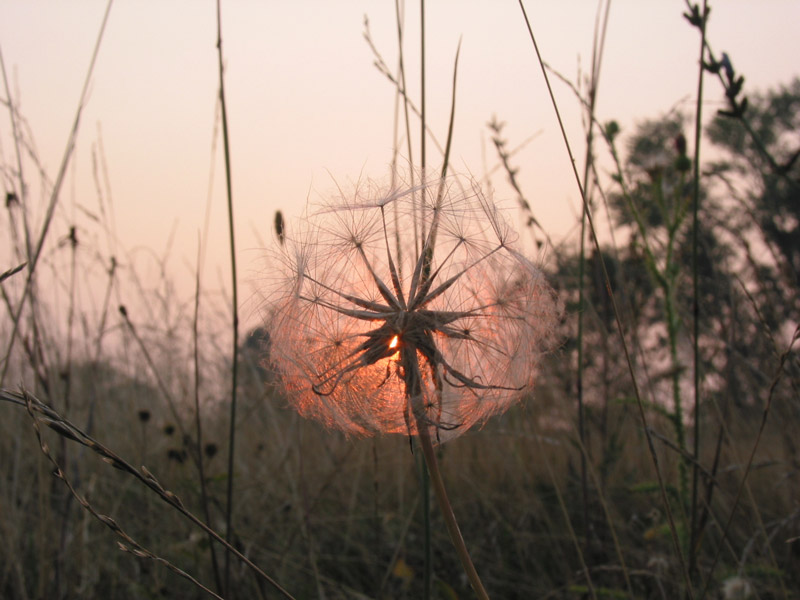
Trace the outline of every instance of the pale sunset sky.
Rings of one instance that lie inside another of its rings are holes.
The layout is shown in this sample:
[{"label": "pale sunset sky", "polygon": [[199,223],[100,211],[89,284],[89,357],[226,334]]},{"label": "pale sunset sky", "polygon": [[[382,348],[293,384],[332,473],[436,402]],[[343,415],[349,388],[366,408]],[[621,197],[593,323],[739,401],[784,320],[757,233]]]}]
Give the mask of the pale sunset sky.
[{"label": "pale sunset sky", "polygon": [[[224,0],[221,8],[239,271],[243,281],[259,277],[264,245],[273,244],[272,222],[278,208],[290,219],[335,189],[335,182],[346,183],[361,177],[385,178],[392,155],[395,89],[373,65],[373,55],[363,36],[366,15],[374,43],[393,70],[398,56],[394,2],[388,0],[284,1]],[[228,285],[228,239],[221,140],[213,150],[218,85],[215,2],[193,0],[118,0],[112,7],[51,236],[61,239],[73,223],[101,252],[110,253],[108,240],[86,214],[99,212],[92,167],[92,151],[102,139],[114,214],[115,252],[163,254],[174,230],[169,266],[190,286],[209,196],[211,204],[204,275],[210,286]],[[486,125],[493,115],[505,123],[509,149],[534,136],[512,159],[534,212],[557,243],[572,234],[580,198],[519,4],[514,0],[429,0],[426,5],[428,123],[440,141],[446,139],[454,55],[461,38],[452,168],[481,177],[498,164]],[[38,157],[51,182],[58,171],[105,8],[106,1],[4,0],[0,5],[0,47],[14,101],[25,120]],[[678,105],[690,116],[696,92],[699,33],[682,17],[686,3],[676,0],[613,0],[611,5],[597,107],[599,121],[618,120],[625,135],[642,119],[656,117]],[[745,93],[763,91],[800,75],[800,0],[716,0],[712,5],[707,38],[716,53],[727,52],[737,71],[746,76]],[[544,59],[571,80],[588,71],[598,2],[592,0],[528,1],[524,3]],[[419,2],[405,3],[405,53],[409,94],[419,102]],[[581,116],[575,98],[565,85],[552,79],[577,159],[583,156]],[[0,139],[4,192],[14,190],[16,159],[4,89]],[[25,165],[32,222],[41,224],[47,200],[31,161]],[[723,92],[718,80],[706,78],[706,115],[722,106]],[[514,200],[500,170],[491,179],[500,200]],[[437,166],[441,157],[430,142],[428,165]],[[0,231],[8,232],[8,216],[4,210]],[[5,241],[0,256],[11,262]]]}]

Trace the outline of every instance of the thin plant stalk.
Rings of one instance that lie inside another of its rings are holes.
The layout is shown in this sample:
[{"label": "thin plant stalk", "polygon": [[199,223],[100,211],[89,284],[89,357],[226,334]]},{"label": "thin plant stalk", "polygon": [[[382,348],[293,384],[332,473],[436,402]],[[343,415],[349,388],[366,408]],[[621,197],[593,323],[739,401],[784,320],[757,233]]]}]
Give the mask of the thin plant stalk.
[{"label": "thin plant stalk", "polygon": [[[226,105],[224,89],[224,75],[221,30],[221,0],[217,0],[217,43],[219,70],[219,95],[221,111],[223,142],[226,174],[226,185],[231,263],[232,279],[232,381],[230,413],[228,461],[226,504],[226,541],[230,544],[232,536],[233,488],[237,393],[238,351],[238,329],[239,325],[238,306],[237,276],[231,175],[230,150]],[[227,597],[230,583],[230,552],[226,552],[223,594]]]},{"label": "thin plant stalk", "polygon": [[141,351],[143,356],[155,379],[157,385],[167,403],[169,409],[183,439],[186,439],[186,431],[175,400],[167,385],[162,378],[156,365],[142,338],[139,334],[134,324],[131,320],[126,307],[122,304],[119,308],[119,312],[123,319],[128,330],[134,338]]},{"label": "thin plant stalk", "polygon": [[424,413],[424,408],[419,406],[422,393],[422,382],[416,347],[412,344],[406,344],[402,350],[402,363],[405,376],[406,394],[414,416],[419,441],[430,477],[430,481],[451,539],[463,568],[476,595],[480,599],[488,600],[488,595],[473,564],[450,503],[438,464],[430,433],[430,425]]},{"label": "thin plant stalk", "polygon": [[[112,5],[114,0],[109,0],[100,28],[79,100],[72,128],[69,135],[58,173],[53,186],[44,221],[35,249],[31,252],[30,244],[28,244],[28,274],[16,313],[12,319],[12,327],[2,371],[0,375],[0,387],[4,383],[15,341],[18,335],[20,317],[33,283],[33,276],[53,219],[60,192],[77,139],[81,114],[86,103],[92,75]],[[7,90],[9,86],[5,80]],[[3,74],[5,79],[5,68]]]},{"label": "thin plant stalk", "polygon": [[[433,560],[432,556],[430,506],[431,466],[421,469],[421,476],[423,499],[423,507],[425,540],[424,598],[430,598],[432,581],[432,566]],[[445,149],[440,183],[437,195],[437,205],[444,191],[444,184],[447,173],[452,140],[455,110],[456,90],[458,59],[460,52],[460,41],[456,54],[454,68],[452,98],[447,140]],[[423,446],[423,453],[427,466],[430,461]],[[432,256],[434,241],[431,241],[429,252]],[[438,499],[439,492],[436,488],[436,482],[434,481],[434,486]],[[444,514],[446,509],[439,502]],[[432,238],[436,231],[431,231]],[[426,268],[430,263],[426,262]],[[442,485],[442,493],[445,493]],[[451,539],[453,535],[451,531]]]},{"label": "thin plant stalk", "polygon": [[[407,89],[405,77],[403,41],[403,14],[401,14],[400,0],[395,0],[395,7],[397,30],[398,50],[399,90],[403,98],[404,117],[405,123],[408,157],[409,165],[413,167],[413,148],[410,130],[409,101],[407,94]],[[413,187],[414,183],[411,179],[411,186]],[[413,168],[411,170],[413,175]]]},{"label": "thin plant stalk", "polygon": [[[422,470],[423,516],[424,530],[424,550],[425,560],[423,582],[423,600],[429,600],[431,596],[432,582],[433,556],[431,538],[430,487],[430,468]],[[421,86],[420,97],[420,163],[422,180],[426,181],[426,114],[425,27],[425,0],[420,0],[420,82]],[[422,240],[426,237],[425,226],[425,215],[420,213],[420,224]],[[427,464],[428,458],[423,445],[423,452]],[[416,362],[416,352],[413,358]]]},{"label": "thin plant stalk", "polygon": [[[412,167],[409,171],[411,179],[410,184],[413,189],[414,185],[414,177],[412,144],[409,113],[409,100],[407,94],[404,63],[403,38],[403,22],[400,7],[400,0],[395,0],[395,6],[397,29],[399,56],[398,60],[399,78],[403,100],[404,113],[409,165]],[[420,242],[418,236],[416,219],[414,224],[415,244],[415,249],[418,253]]]},{"label": "thin plant stalk", "polygon": [[559,486],[551,463],[546,457],[548,456],[542,447],[542,440],[539,434],[536,438],[542,450],[541,455],[545,457],[545,461],[551,480],[563,517],[580,562],[582,570],[586,579],[588,590],[593,600],[597,600],[597,595],[593,585],[590,572],[584,558],[584,554],[582,550],[570,518],[568,510]]},{"label": "thin plant stalk", "polygon": [[[65,374],[63,396],[64,404],[63,409],[66,415],[70,412],[70,400],[72,376],[72,359],[75,307],[77,260],[77,250],[78,242],[74,225],[70,230],[69,240],[70,244],[69,302],[67,318],[67,347],[63,370]],[[59,543],[55,564],[55,590],[59,597],[63,596],[62,584],[63,586],[62,574],[66,571],[65,566],[67,555],[66,547],[69,529],[69,515],[72,502],[72,495],[64,494],[63,501]],[[69,469],[70,459],[65,438],[61,438],[59,448],[61,459],[65,470]]]},{"label": "thin plant stalk", "polygon": [[[581,215],[578,284],[579,290],[577,336],[577,363],[576,386],[578,410],[578,431],[581,445],[585,447],[587,443],[585,428],[585,410],[583,394],[583,356],[584,350],[583,329],[585,290],[585,268],[586,216],[589,206],[585,206]],[[593,161],[594,119],[596,98],[599,80],[603,43],[599,43],[597,30],[595,30],[587,110],[586,152],[583,179],[583,188],[590,198],[589,187]],[[581,479],[583,506],[583,524],[586,545],[588,544],[589,524],[589,506],[587,468],[588,452],[581,452]],[[607,4],[603,28],[602,39],[604,42],[609,10]],[[597,18],[600,19],[602,0],[598,9]]]},{"label": "thin plant stalk", "polygon": [[[432,581],[432,552],[430,522],[430,485],[432,484],[452,539],[468,577],[479,597],[485,592],[465,547],[447,496],[427,429],[418,427],[418,431],[425,430],[425,435],[419,434],[427,469],[423,469],[422,481],[423,485],[423,507],[425,527],[425,567],[424,588],[425,598],[430,598]],[[458,61],[460,53],[460,40],[454,62],[450,117],[436,204],[440,203],[445,186],[453,134],[457,83]],[[422,22],[422,102],[422,174],[425,178],[425,131],[424,110],[425,104],[424,83],[425,79],[424,40],[424,0],[421,0]],[[429,269],[435,241],[435,229],[431,229],[431,241],[428,252],[429,256],[425,258],[425,269]],[[431,446],[430,451],[426,448],[426,443]],[[427,434],[428,440],[424,439]]]},{"label": "thin plant stalk", "polygon": [[102,350],[102,344],[109,312],[110,302],[116,274],[117,263],[115,258],[112,256],[109,263],[108,276],[108,282],[105,289],[99,323],[97,336],[95,340],[94,349],[94,361],[99,362]]},{"label": "thin plant stalk", "polygon": [[454,67],[452,85],[452,91],[451,106],[446,144],[444,152],[440,186],[437,195],[437,201],[440,200],[444,190],[444,181],[447,175],[450,153],[452,145],[455,112],[456,92],[458,65],[460,52],[461,40],[459,40],[454,61]]},{"label": "thin plant stalk", "polygon": [[419,495],[417,495],[414,500],[410,508],[397,537],[398,541],[388,563],[388,567],[382,576],[376,597],[380,597],[392,573],[393,568],[396,564],[401,552],[403,548],[403,542],[406,538],[407,534],[415,515],[419,501]]},{"label": "thin plant stalk", "polygon": [[[658,463],[658,459],[647,424],[647,419],[632,361],[625,337],[618,307],[613,293],[610,293],[610,299],[622,345],[641,419],[644,426],[650,455],[656,470],[661,498],[668,521],[675,551],[679,559],[688,597],[693,600],[694,596],[685,560],[682,551],[677,529],[669,502],[667,497],[666,488]],[[571,148],[549,80],[544,62],[542,58],[529,20],[522,1],[518,0],[523,16],[528,31],[553,105],[575,178],[582,200],[586,214],[590,232],[602,269],[604,279],[610,291],[610,280],[605,263],[602,259],[599,242],[591,213],[588,206]]]},{"label": "thin plant stalk", "polygon": [[[404,81],[401,81],[400,71],[396,74],[389,70],[386,62],[378,50],[371,36],[368,19],[365,19],[365,27],[363,36],[374,56],[374,66],[395,88],[400,96],[404,96]],[[428,125],[426,132],[428,138],[434,145],[439,152],[443,152],[443,148]],[[406,96],[404,98],[407,104],[407,108],[410,113],[420,118],[420,111],[410,98]],[[393,157],[391,164],[396,167],[396,157],[399,146],[396,142],[393,146]],[[402,17],[396,1],[396,11],[398,24],[402,25]],[[410,168],[414,165],[411,155],[404,157]],[[412,141],[408,129],[404,143],[408,144]],[[398,40],[401,44],[403,39],[399,36]],[[399,61],[398,62],[398,70],[400,68]]]},{"label": "thin plant stalk", "polygon": [[702,129],[702,107],[704,72],[703,60],[706,42],[706,27],[708,12],[707,0],[704,0],[701,21],[701,39],[698,72],[698,82],[696,103],[693,178],[692,271],[693,302],[692,306],[693,316],[693,343],[694,395],[693,454],[695,461],[692,471],[691,505],[690,510],[689,571],[690,578],[695,574],[697,567],[697,547],[698,537],[697,520],[699,472],[697,463],[700,457],[700,385],[701,377],[700,368],[699,337],[698,258],[700,183],[700,152]]},{"label": "thin plant stalk", "polygon": [[[770,386],[756,437],[747,460],[744,471],[736,491],[733,504],[724,527],[722,535],[723,540],[726,539],[741,499],[742,492],[746,490],[752,503],[756,506],[747,480],[754,461],[755,455],[760,443],[772,405],[775,390],[784,374],[787,361],[792,354],[795,343],[800,339],[800,324],[795,329],[786,351],[780,356],[779,364]],[[715,555],[704,584],[701,598],[705,597],[713,578],[713,574],[719,559],[723,547],[721,543]],[[759,522],[760,528],[766,540],[766,547],[774,565],[776,563],[774,554],[759,511],[756,508],[755,512]],[[789,597],[782,577],[778,577],[784,597]]]},{"label": "thin plant stalk", "polygon": [[592,463],[589,459],[587,449],[579,439],[581,454],[587,456],[587,470],[593,484],[597,490],[599,501],[603,509],[616,552],[619,559],[621,568],[628,592],[631,599],[635,598],[629,572],[614,524],[609,509],[598,474]]},{"label": "thin plant stalk", "polygon": [[425,0],[420,0],[420,47],[421,55],[420,59],[421,75],[421,105],[420,103],[421,117],[420,143],[421,149],[420,165],[421,167],[423,180],[425,180],[426,158],[426,97],[425,42]]},{"label": "thin plant stalk", "polygon": [[[210,526],[211,522],[202,448],[203,448],[202,424],[199,394],[201,379],[200,375],[199,342],[198,326],[200,306],[201,282],[200,272],[201,266],[201,251],[202,245],[198,242],[198,261],[196,275],[196,282],[194,312],[192,328],[193,340],[194,386],[196,445],[195,451],[197,457],[198,475],[200,480],[201,502],[206,523]],[[222,581],[213,537],[208,535],[212,566],[217,591],[222,592]]]},{"label": "thin plant stalk", "polygon": [[[681,374],[683,369],[678,348],[678,337],[680,326],[677,297],[678,287],[679,265],[676,261],[676,247],[679,229],[685,221],[691,201],[691,195],[681,196],[686,183],[686,173],[681,169],[679,185],[675,189],[673,203],[678,207],[667,215],[663,188],[657,185],[653,187],[657,203],[667,224],[663,266],[659,266],[649,242],[646,223],[624,182],[624,177],[618,178],[623,194],[640,235],[639,241],[644,251],[645,264],[649,273],[663,294],[663,307],[667,332],[673,411],[663,413],[671,423],[674,430],[678,446],[683,453],[686,449],[686,427],[684,423],[683,408],[681,396]],[[689,506],[689,480],[686,460],[681,460],[678,465],[680,512],[687,531],[689,527],[687,513]],[[608,137],[611,152],[619,173],[622,173],[621,163],[612,138]]]},{"label": "thin plant stalk", "polygon": [[[20,146],[20,133],[18,132],[17,117],[17,113],[13,101],[1,49],[0,50],[0,71],[2,72],[4,87],[8,101],[9,112],[18,170],[17,176],[19,183],[19,204],[24,207],[26,206],[26,188],[23,167],[22,152]],[[27,211],[23,209],[22,214],[24,226],[25,240],[26,258],[30,260],[32,252],[30,245],[30,229],[28,225]]]}]

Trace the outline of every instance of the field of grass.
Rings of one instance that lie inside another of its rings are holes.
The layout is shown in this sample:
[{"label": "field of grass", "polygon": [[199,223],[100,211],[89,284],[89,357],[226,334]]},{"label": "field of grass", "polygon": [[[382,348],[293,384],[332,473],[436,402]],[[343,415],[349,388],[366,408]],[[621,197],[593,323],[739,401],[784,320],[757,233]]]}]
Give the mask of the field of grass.
[{"label": "field of grass", "polygon": [[[575,161],[586,208],[574,243],[553,248],[545,274],[563,310],[548,336],[556,341],[538,361],[535,387],[510,408],[434,449],[464,543],[490,598],[784,599],[800,597],[800,394],[800,362],[796,350],[800,320],[800,80],[748,98],[730,59],[705,38],[704,5],[686,4],[687,27],[696,28],[704,65],[697,77],[726,98],[727,106],[703,128],[701,116],[674,113],[656,118],[623,137],[615,124],[594,121],[594,93],[603,49],[599,36],[587,92],[577,93],[586,111],[586,154]],[[235,263],[231,294],[212,291],[198,281],[193,294],[176,291],[165,256],[144,267],[128,254],[113,255],[102,239],[81,237],[84,222],[65,232],[49,228],[70,157],[56,175],[40,174],[49,199],[40,215],[26,191],[38,170],[8,83],[3,96],[16,154],[2,154],[6,209],[0,220],[4,249],[0,337],[0,597],[12,599],[123,598],[471,598],[475,595],[428,484],[422,447],[405,435],[347,437],[293,411],[293,390],[267,323],[240,332]],[[488,129],[529,226],[520,235],[547,240],[515,176],[518,167],[496,120]],[[459,379],[450,370],[440,387],[466,387],[480,397],[482,379]],[[615,225],[613,240],[597,239],[593,226],[599,215]],[[438,257],[413,249],[422,273],[436,272]],[[223,90],[221,131],[228,156]],[[405,115],[407,126],[421,126],[412,109]],[[447,171],[448,150],[436,165],[436,173]],[[276,215],[276,247],[286,224]],[[376,303],[392,293],[372,291]],[[401,92],[402,72],[392,79]]]}]

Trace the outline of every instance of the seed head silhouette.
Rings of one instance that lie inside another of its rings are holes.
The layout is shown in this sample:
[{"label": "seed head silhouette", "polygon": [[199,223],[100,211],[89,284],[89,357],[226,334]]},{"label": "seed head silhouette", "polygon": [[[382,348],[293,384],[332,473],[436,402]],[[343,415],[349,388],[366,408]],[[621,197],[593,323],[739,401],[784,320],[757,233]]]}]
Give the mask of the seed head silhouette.
[{"label": "seed head silhouette", "polygon": [[350,434],[408,433],[415,436],[423,426],[439,442],[454,438],[532,392],[540,356],[552,345],[559,314],[556,298],[538,268],[517,249],[515,235],[498,210],[475,183],[452,177],[401,189],[385,189],[372,182],[362,183],[303,221],[301,232],[286,231],[277,255],[278,273],[269,296],[272,368],[278,373],[289,402],[303,415]]}]

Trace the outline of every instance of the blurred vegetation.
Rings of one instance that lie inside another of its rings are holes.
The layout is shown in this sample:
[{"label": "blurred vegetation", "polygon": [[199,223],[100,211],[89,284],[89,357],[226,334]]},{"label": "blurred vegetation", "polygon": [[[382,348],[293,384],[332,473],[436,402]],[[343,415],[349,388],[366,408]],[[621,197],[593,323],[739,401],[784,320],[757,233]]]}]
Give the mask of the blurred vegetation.
[{"label": "blurred vegetation", "polygon": [[[796,598],[800,583],[800,456],[798,452],[800,363],[795,346],[800,309],[800,79],[743,102],[739,91],[705,129],[706,156],[701,168],[696,255],[694,251],[691,125],[677,112],[642,123],[628,135],[612,123],[605,127],[606,154],[615,166],[613,175],[599,184],[596,211],[607,210],[616,240],[585,257],[583,309],[583,364],[577,364],[580,255],[577,247],[558,246],[549,277],[566,305],[561,348],[546,360],[535,397],[439,449],[442,466],[464,537],[488,591],[494,598]],[[25,390],[138,469],[140,465],[215,531],[224,529],[230,364],[225,299],[205,291],[186,301],[170,284],[166,256],[146,265],[112,251],[89,233],[89,221],[104,221],[109,196],[98,183],[99,214],[55,231],[37,270],[2,274],[2,388]],[[233,545],[297,598],[419,598],[423,557],[420,488],[407,440],[399,437],[350,441],[288,411],[269,365],[269,326],[267,322],[240,343]],[[206,594],[150,557],[120,550],[108,525],[88,512],[57,476],[31,429],[32,415],[22,406],[3,403],[0,424],[0,598],[196,598]],[[42,435],[50,453],[79,496],[147,550],[216,589],[210,538],[144,484],[42,420]],[[28,149],[22,160],[1,165],[6,200],[3,221],[7,269],[31,261],[35,214],[20,167],[36,158]],[[433,514],[435,597],[468,599],[470,592],[438,514]],[[277,598],[271,585],[234,559],[230,598]],[[694,277],[697,281],[700,402],[693,403]],[[576,375],[580,370],[585,416],[582,436],[578,434]],[[627,364],[609,291],[614,295],[632,364]],[[493,121],[492,133],[510,176],[515,174],[503,152],[502,127]],[[639,381],[647,427],[638,413],[629,368]],[[728,61],[706,66],[736,82]],[[17,132],[18,147],[35,148],[24,132]],[[669,505],[661,497],[651,443]],[[693,595],[688,594],[682,571],[690,573]],[[535,207],[525,202],[533,229]],[[213,541],[217,558],[225,549]]]}]

